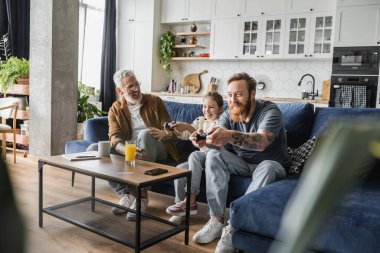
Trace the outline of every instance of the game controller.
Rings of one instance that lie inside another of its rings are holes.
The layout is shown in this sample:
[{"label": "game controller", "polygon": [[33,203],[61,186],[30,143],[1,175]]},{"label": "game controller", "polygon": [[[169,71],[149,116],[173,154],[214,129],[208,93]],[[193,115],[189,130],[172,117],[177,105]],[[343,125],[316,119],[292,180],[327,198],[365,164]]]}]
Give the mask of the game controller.
[{"label": "game controller", "polygon": [[203,140],[205,140],[207,136],[207,133],[199,134],[200,133],[196,134],[195,139],[196,137],[196,141]]},{"label": "game controller", "polygon": [[174,131],[174,126],[172,125],[176,124],[176,121],[171,121],[173,122],[165,122],[164,125],[164,129],[167,130]]}]

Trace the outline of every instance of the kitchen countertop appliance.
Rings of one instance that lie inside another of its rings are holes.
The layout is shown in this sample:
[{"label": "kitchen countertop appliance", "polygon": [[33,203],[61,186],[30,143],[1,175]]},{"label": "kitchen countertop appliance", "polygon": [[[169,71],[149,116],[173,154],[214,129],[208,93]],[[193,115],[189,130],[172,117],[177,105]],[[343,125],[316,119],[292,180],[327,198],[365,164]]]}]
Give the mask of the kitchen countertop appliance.
[{"label": "kitchen countertop appliance", "polygon": [[334,47],[331,82],[329,104],[332,107],[340,107],[353,108],[357,107],[362,108],[371,108],[380,107],[379,94],[378,96],[379,73],[380,47]]}]

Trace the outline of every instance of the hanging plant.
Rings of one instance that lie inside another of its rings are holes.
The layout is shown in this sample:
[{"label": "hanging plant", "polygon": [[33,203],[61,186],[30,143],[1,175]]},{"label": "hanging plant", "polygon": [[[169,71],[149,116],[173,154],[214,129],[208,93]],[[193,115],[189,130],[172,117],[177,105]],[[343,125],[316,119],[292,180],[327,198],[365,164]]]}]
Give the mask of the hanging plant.
[{"label": "hanging plant", "polygon": [[164,70],[167,73],[168,77],[171,71],[172,71],[170,61],[173,55],[173,48],[175,44],[175,36],[172,32],[168,31],[162,35],[160,39],[160,62]]}]

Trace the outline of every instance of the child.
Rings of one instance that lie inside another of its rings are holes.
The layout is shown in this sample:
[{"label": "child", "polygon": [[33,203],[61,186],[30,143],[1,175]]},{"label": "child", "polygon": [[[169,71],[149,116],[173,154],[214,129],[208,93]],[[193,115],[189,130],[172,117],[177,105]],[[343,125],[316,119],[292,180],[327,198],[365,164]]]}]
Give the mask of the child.
[{"label": "child", "polygon": [[[174,133],[181,139],[188,139],[195,134],[196,131],[201,132],[208,133],[213,127],[217,126],[219,116],[223,111],[223,98],[218,92],[209,92],[205,97],[203,103],[203,115],[194,120],[192,124],[180,122],[173,124]],[[197,214],[197,209],[196,196],[199,192],[200,185],[202,174],[205,164],[206,155],[208,148],[204,146],[198,151],[192,152],[189,157],[188,162],[180,164],[176,167],[192,170],[190,202],[190,215],[194,215]],[[166,212],[173,216],[168,220],[172,222],[180,223],[184,220],[186,204],[186,178],[175,179],[174,183],[176,194],[175,205],[169,206],[166,210]]]}]

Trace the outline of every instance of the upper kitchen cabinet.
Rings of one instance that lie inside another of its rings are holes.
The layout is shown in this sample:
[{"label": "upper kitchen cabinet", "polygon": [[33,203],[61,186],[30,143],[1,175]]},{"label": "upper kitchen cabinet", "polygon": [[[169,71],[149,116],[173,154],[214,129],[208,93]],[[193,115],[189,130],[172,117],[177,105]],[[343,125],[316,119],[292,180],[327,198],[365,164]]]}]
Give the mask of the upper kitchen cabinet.
[{"label": "upper kitchen cabinet", "polygon": [[337,7],[346,6],[364,5],[375,4],[380,4],[380,1],[378,0],[359,0],[361,1],[355,0],[337,0]]},{"label": "upper kitchen cabinet", "polygon": [[380,46],[380,4],[376,5],[359,6],[346,6],[337,8],[337,13],[336,32],[334,46]]},{"label": "upper kitchen cabinet", "polygon": [[247,17],[263,15],[278,15],[285,14],[286,12],[286,0],[243,0],[242,3],[242,16]]},{"label": "upper kitchen cabinet", "polygon": [[153,21],[154,5],[154,1],[150,0],[124,0],[126,1],[121,1],[118,3],[122,6],[120,6],[120,10],[125,10],[126,15],[121,15],[120,18],[120,22],[124,22],[129,21],[127,22],[142,21]]},{"label": "upper kitchen cabinet", "polygon": [[311,0],[287,0],[287,5],[286,12],[287,14],[304,13],[311,11],[317,12],[326,11],[335,11],[336,9],[336,0],[317,0],[319,1]]},{"label": "upper kitchen cabinet", "polygon": [[161,9],[161,23],[176,23],[183,22],[204,21],[211,21],[212,5],[212,0],[162,0]]},{"label": "upper kitchen cabinet", "polygon": [[287,24],[285,38],[285,49],[284,58],[308,58],[312,57],[317,58],[327,58],[332,56],[332,49],[334,21],[334,12],[321,12],[317,13],[311,12],[312,13],[298,14],[291,15],[287,17]]},{"label": "upper kitchen cabinet", "polygon": [[215,20],[212,21],[211,40],[211,59],[235,59],[239,58],[238,48],[239,46],[239,36],[240,28],[239,30],[240,22],[240,18],[231,19]]},{"label": "upper kitchen cabinet", "polygon": [[235,1],[227,0],[214,0],[213,13],[213,19],[221,19],[234,18],[242,16],[242,1],[244,0],[233,0]]},{"label": "upper kitchen cabinet", "polygon": [[244,18],[241,23],[240,27],[241,31],[241,38],[239,48],[239,54],[240,58],[245,58],[249,59],[256,58],[282,58],[283,56],[284,35],[285,29],[285,16],[278,15],[276,16],[268,16],[248,18]]}]

